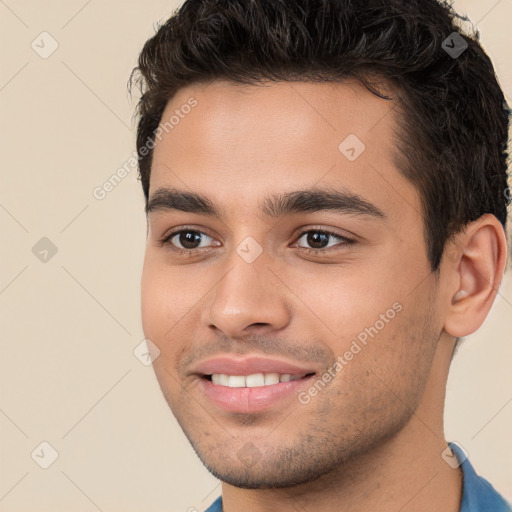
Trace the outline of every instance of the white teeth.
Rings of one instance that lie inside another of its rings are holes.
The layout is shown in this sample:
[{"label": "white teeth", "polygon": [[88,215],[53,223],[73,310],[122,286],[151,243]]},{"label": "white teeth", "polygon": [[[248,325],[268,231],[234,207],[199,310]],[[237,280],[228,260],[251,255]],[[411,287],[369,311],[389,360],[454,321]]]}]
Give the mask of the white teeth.
[{"label": "white teeth", "polygon": [[245,376],[229,376],[228,386],[234,388],[245,387],[246,385],[246,380]]},{"label": "white teeth", "polygon": [[272,373],[265,374],[260,373],[245,376],[241,375],[212,374],[211,379],[213,384],[235,388],[248,387],[260,387],[278,384],[280,382],[288,382],[302,379],[305,375],[305,374],[296,375]]},{"label": "white teeth", "polygon": [[229,376],[225,374],[213,374],[212,377],[212,382],[217,385],[229,386]]},{"label": "white teeth", "polygon": [[273,385],[279,383],[280,379],[280,377],[278,373],[268,373],[270,374],[265,374],[264,383],[266,385]]},{"label": "white teeth", "polygon": [[260,387],[265,385],[265,381],[264,374],[260,373],[256,374],[254,374],[246,376],[245,383],[246,387]]}]

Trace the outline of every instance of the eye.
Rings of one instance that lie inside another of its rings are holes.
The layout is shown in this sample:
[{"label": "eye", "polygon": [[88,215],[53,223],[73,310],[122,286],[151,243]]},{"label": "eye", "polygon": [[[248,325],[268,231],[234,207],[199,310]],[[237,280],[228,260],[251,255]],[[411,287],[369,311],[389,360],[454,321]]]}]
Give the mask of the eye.
[{"label": "eye", "polygon": [[[165,236],[159,243],[163,246],[167,246],[170,251],[178,254],[189,255],[193,255],[199,250],[210,246],[214,238],[203,232],[192,228],[182,228]],[[305,251],[315,253],[330,252],[334,246],[347,246],[356,242],[354,240],[336,233],[321,229],[310,229],[301,233],[295,245]],[[302,239],[310,248],[300,244]]]},{"label": "eye", "polygon": [[201,231],[186,228],[173,232],[168,235],[162,240],[159,242],[163,245],[167,245],[170,250],[180,253],[191,253],[196,250],[202,248],[207,247],[209,244],[207,239],[213,240],[213,238]]},{"label": "eye", "polygon": [[[349,238],[326,230],[316,229],[310,230],[301,233],[298,240],[298,247],[311,252],[329,252],[324,249],[339,245],[343,246],[352,244],[356,241]],[[300,245],[300,240],[303,239],[311,247],[305,247]],[[338,240],[338,243],[329,243],[329,237]]]}]

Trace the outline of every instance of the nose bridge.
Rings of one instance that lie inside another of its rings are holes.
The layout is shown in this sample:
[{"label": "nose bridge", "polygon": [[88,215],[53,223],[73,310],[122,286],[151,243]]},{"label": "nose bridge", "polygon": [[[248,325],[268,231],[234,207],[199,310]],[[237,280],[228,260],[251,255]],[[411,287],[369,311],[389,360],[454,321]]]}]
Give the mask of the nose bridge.
[{"label": "nose bridge", "polygon": [[261,253],[255,257],[255,246],[251,240],[244,240],[233,252],[226,264],[227,271],[215,287],[211,298],[203,312],[203,323],[211,327],[215,327],[228,336],[242,336],[248,327],[258,324],[259,328],[264,325],[270,330],[279,329],[285,326],[289,320],[289,313],[282,287],[276,285],[276,281],[272,273],[268,268],[268,259]]}]

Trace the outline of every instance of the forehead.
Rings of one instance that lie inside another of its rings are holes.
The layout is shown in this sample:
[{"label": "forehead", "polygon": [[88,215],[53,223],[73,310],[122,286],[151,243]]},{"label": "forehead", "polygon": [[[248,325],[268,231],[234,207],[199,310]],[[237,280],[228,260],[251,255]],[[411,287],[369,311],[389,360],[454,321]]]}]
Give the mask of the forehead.
[{"label": "forehead", "polygon": [[399,210],[396,198],[415,203],[419,212],[419,203],[415,190],[399,173],[394,162],[396,110],[394,102],[379,98],[357,82],[336,83],[280,82],[262,86],[240,86],[222,80],[206,84],[197,84],[181,89],[167,105],[160,122],[161,134],[154,150],[149,196],[159,187],[168,186],[190,189],[229,203],[249,204],[254,196],[265,197],[270,189],[283,192],[308,188],[317,185],[339,187],[371,198],[374,203],[390,203],[389,208]]},{"label": "forehead", "polygon": [[[181,89],[169,102],[162,116],[161,125],[170,120],[180,122],[164,133],[154,157],[169,143],[177,145],[185,144],[209,151],[215,157],[220,151],[222,146],[227,150],[239,149],[230,156],[248,158],[252,155],[275,154],[292,148],[298,153],[312,153],[316,161],[319,151],[328,150],[326,155],[334,156],[338,146],[331,147],[333,142],[341,141],[351,133],[357,135],[368,146],[376,146],[388,141],[394,126],[394,103],[377,97],[358,82],[339,83],[285,82],[251,86],[235,84],[224,81],[215,81],[209,84],[192,86]],[[192,108],[186,107],[192,98],[197,104]],[[194,155],[188,154],[188,161],[192,161]]]}]

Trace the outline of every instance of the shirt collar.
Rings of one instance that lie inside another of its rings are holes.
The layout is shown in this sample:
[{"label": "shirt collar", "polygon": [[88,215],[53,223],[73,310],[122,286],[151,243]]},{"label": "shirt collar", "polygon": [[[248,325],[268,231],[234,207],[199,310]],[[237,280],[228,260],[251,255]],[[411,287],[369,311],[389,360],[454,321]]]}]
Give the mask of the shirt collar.
[{"label": "shirt collar", "polygon": [[456,457],[461,467],[463,475],[463,485],[460,512],[479,512],[492,510],[494,512],[507,512],[512,511],[512,507],[497,492],[489,482],[477,474],[469,460],[465,451],[456,442],[449,442],[448,445]]}]

